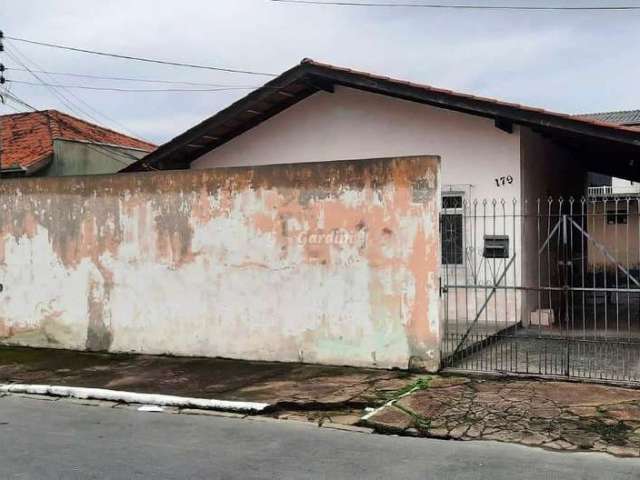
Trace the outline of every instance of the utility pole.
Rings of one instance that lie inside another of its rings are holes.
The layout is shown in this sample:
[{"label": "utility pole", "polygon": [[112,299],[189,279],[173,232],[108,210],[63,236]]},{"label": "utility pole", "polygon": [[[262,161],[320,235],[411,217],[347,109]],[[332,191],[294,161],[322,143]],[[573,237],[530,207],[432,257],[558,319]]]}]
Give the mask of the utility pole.
[{"label": "utility pole", "polygon": [[[4,77],[5,66],[2,64],[1,57],[0,59],[0,88],[2,88],[6,81]],[[0,181],[2,177],[2,143],[1,132],[2,134],[1,127],[1,115],[0,118]],[[0,55],[4,50],[3,40],[4,36],[2,30],[0,30]],[[5,98],[0,91],[0,103],[4,104]],[[2,292],[4,288],[3,283],[0,283],[0,292]]]}]

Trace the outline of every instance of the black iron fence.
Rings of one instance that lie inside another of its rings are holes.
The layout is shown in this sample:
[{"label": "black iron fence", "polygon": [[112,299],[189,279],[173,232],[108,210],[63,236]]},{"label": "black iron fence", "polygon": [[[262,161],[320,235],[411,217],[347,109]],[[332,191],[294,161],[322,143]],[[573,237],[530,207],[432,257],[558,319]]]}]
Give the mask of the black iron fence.
[{"label": "black iron fence", "polygon": [[633,382],[640,381],[640,197],[539,200],[531,204],[500,200],[466,202],[462,195],[448,194],[444,197],[441,218],[442,251],[442,296],[445,325],[443,340],[443,367],[478,371],[574,377]]}]

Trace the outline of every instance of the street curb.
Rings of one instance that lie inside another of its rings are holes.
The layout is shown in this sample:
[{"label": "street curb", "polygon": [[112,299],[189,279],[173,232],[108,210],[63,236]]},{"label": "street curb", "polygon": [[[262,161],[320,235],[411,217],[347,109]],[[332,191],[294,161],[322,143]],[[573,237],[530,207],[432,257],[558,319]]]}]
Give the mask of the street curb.
[{"label": "street curb", "polygon": [[8,384],[0,384],[0,393],[40,395],[47,396],[110,401],[121,403],[126,403],[197,409],[204,410],[214,410],[230,412],[258,413],[267,409],[271,405],[263,403],[230,401],[210,399],[173,396],[169,395],[146,394],[122,391],[77,387],[42,385]]}]

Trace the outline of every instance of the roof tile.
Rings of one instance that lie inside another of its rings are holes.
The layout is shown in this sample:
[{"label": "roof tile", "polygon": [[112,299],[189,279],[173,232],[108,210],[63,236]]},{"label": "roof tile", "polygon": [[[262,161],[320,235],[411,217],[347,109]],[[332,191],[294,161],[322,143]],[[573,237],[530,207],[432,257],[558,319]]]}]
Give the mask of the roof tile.
[{"label": "roof tile", "polygon": [[55,110],[47,110],[35,112],[0,116],[0,164],[2,169],[13,168],[29,169],[53,154],[53,140],[58,139],[89,142],[99,144],[104,144],[143,150],[149,152],[155,149],[154,145],[88,122]]},{"label": "roof tile", "polygon": [[610,123],[617,125],[636,126],[640,126],[640,110],[628,110],[630,111],[625,111],[603,112],[579,115],[579,117],[589,119],[597,120]]}]

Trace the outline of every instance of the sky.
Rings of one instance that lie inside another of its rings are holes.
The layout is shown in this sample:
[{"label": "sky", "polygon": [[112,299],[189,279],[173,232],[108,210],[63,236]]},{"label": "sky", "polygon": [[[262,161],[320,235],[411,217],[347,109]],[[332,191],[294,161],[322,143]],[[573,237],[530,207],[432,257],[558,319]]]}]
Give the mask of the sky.
[{"label": "sky", "polygon": [[[640,109],[640,11],[559,12],[448,10],[297,5],[260,0],[111,0],[107,1],[87,0],[0,0],[0,30],[9,36],[123,54],[247,70],[280,73],[308,57],[315,60],[440,87],[568,113]],[[10,70],[4,73],[12,93],[39,109],[55,108],[160,144],[210,116],[251,90],[206,92],[111,92],[72,89],[62,90],[64,103],[46,87],[14,83],[10,80],[37,82],[28,72]],[[18,56],[33,69],[104,76],[120,76],[256,87],[270,80],[266,77],[164,66],[87,55],[5,40],[5,52],[0,52],[0,62],[6,66],[22,68],[9,55]],[[640,5],[639,0],[442,0],[438,3],[468,3],[490,5]],[[47,75],[40,75],[49,83],[137,89],[204,88]],[[10,102],[0,106],[0,113],[13,113],[12,108],[24,109]]]}]

